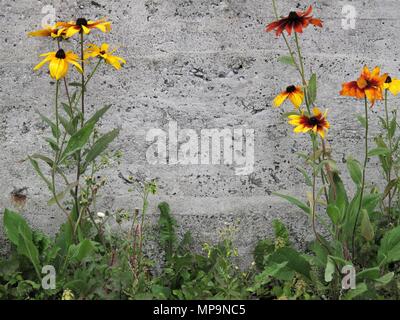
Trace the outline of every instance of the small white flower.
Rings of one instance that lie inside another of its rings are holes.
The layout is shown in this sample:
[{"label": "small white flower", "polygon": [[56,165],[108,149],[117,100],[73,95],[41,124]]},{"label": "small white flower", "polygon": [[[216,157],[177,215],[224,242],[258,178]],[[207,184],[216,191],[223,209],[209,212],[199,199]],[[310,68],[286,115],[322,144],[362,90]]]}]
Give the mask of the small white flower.
[{"label": "small white flower", "polygon": [[97,215],[97,217],[101,219],[105,218],[106,214],[105,216],[105,213],[101,212],[98,212]]}]

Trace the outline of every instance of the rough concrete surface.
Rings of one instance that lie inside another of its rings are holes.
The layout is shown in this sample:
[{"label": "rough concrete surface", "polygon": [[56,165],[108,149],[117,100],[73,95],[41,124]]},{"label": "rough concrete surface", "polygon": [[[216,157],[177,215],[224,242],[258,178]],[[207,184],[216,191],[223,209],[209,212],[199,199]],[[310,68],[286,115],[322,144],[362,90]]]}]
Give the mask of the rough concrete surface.
[{"label": "rough concrete surface", "polygon": [[[43,139],[49,132],[34,110],[49,114],[52,109],[54,87],[44,67],[39,73],[31,70],[40,61],[37,54],[54,50],[54,43],[45,39],[27,38],[26,32],[39,28],[44,15],[41,11],[45,5],[53,5],[60,20],[80,17],[107,18],[113,22],[113,30],[108,36],[95,31],[91,37],[94,43],[104,39],[120,48],[118,52],[128,62],[121,72],[103,67],[89,87],[88,113],[105,104],[112,104],[112,111],[101,122],[100,131],[120,126],[122,132],[111,149],[123,151],[122,165],[106,170],[109,180],[100,204],[101,209],[125,208],[131,210],[141,204],[119,175],[139,174],[159,181],[159,194],[152,198],[151,214],[157,214],[156,204],[168,200],[182,230],[191,230],[198,243],[217,240],[219,231],[232,224],[238,224],[236,243],[244,260],[248,259],[256,241],[271,234],[272,219],[282,218],[287,224],[296,242],[304,244],[312,239],[308,219],[294,207],[271,194],[275,191],[303,196],[305,188],[302,176],[295,168],[302,163],[294,153],[310,148],[306,136],[295,136],[281,115],[292,108],[288,105],[279,110],[272,108],[272,100],[279,91],[298,78],[293,68],[277,63],[278,56],[286,54],[283,40],[264,32],[265,25],[273,19],[271,2],[267,0],[182,0],[62,1],[0,0],[0,41],[1,45],[0,81],[0,209],[11,207],[10,194],[14,188],[27,187],[27,202],[22,212],[32,225],[51,234],[55,232],[64,218],[57,208],[45,205],[50,195],[28,163],[19,161],[38,150],[47,151],[47,146]],[[363,111],[362,103],[338,95],[342,82],[355,79],[364,64],[380,66],[394,75],[400,71],[398,61],[400,4],[399,0],[303,1],[279,0],[278,5],[283,15],[293,8],[314,4],[314,15],[325,20],[322,31],[310,27],[301,37],[307,70],[311,69],[319,75],[318,105],[328,109],[332,126],[328,139],[334,150],[334,157],[343,165],[345,153],[361,158],[363,130],[354,117]],[[209,128],[247,128],[255,130],[255,171],[247,176],[236,175],[233,166],[217,165],[150,165],[146,159],[146,132],[153,128],[167,129],[169,120],[175,120],[180,128],[199,130]],[[342,7],[347,4],[353,5],[358,13],[355,30],[343,30],[342,25]],[[369,163],[369,175],[379,182],[376,162]],[[372,119],[372,133],[377,131],[377,116]],[[382,112],[382,106],[378,103],[373,113]]]}]

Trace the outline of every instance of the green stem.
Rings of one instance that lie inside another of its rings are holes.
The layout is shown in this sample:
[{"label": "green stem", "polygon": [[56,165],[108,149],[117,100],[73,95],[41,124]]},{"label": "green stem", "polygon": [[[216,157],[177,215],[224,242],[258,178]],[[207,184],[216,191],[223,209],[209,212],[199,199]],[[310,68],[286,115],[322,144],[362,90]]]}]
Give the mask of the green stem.
[{"label": "green stem", "polygon": [[[83,49],[84,42],[83,33],[81,30],[80,35],[81,58],[82,73],[81,76],[81,124],[81,128],[82,128],[84,124],[85,110],[85,103],[84,105],[85,99],[85,93],[84,86],[85,82],[84,69],[84,47]],[[81,152],[79,149],[77,156],[77,169],[76,178],[77,184],[75,188],[75,194],[74,194],[76,210],[77,216],[77,220],[80,215],[79,200],[79,184],[81,173],[80,167],[81,163]]]},{"label": "green stem", "polygon": [[355,238],[356,230],[362,206],[362,203],[364,195],[365,184],[366,172],[366,168],[368,160],[368,134],[369,130],[368,111],[368,102],[366,96],[365,99],[365,154],[363,166],[362,177],[361,187],[360,194],[360,199],[355,221],[353,229],[352,240],[352,253],[353,261],[354,261],[356,256],[355,247]]}]

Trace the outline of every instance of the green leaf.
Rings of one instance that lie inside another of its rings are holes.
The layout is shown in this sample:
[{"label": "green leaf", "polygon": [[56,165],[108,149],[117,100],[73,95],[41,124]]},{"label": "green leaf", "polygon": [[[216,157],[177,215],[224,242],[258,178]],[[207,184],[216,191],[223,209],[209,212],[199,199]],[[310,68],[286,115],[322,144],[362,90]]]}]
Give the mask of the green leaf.
[{"label": "green leaf", "polygon": [[60,122],[64,128],[67,133],[72,136],[75,132],[74,126],[73,125],[71,121],[70,123],[67,119],[60,115],[59,118]]},{"label": "green leaf", "polygon": [[69,156],[82,149],[86,144],[88,142],[92,132],[93,132],[94,127],[98,121],[105,113],[111,106],[105,106],[96,112],[84,125],[84,126],[73,135],[71,137],[61,157],[60,162],[62,162]]},{"label": "green leaf", "polygon": [[395,274],[393,273],[395,272],[390,272],[375,280],[378,284],[384,286],[390,283],[393,279]]},{"label": "green leaf", "polygon": [[386,232],[381,241],[380,246],[378,252],[378,262],[388,264],[388,263],[400,261],[400,225],[391,230]]},{"label": "green leaf", "polygon": [[309,206],[308,206],[299,200],[291,196],[285,195],[278,193],[274,192],[273,194],[284,199],[300,208],[301,209],[308,214],[310,214],[311,211]]},{"label": "green leaf", "polygon": [[48,206],[51,206],[57,203],[57,201],[60,202],[70,190],[74,188],[78,183],[79,182],[75,182],[70,184],[66,187],[66,189],[56,195],[56,197],[52,197],[47,203]]},{"label": "green leaf", "polygon": [[59,151],[59,147],[57,143],[54,139],[50,138],[45,138],[44,140],[49,143],[50,146],[53,151],[57,152]]},{"label": "green leaf", "polygon": [[82,149],[86,144],[88,142],[92,132],[93,132],[94,127],[94,123],[89,123],[91,124],[86,125],[79,130],[73,135],[71,137],[69,140],[67,145],[62,155],[60,162],[62,162],[69,156]]},{"label": "green leaf", "polygon": [[361,214],[362,214],[361,223],[361,234],[367,241],[371,241],[375,238],[374,229],[370,221],[368,211],[364,209],[362,209]]},{"label": "green leaf", "polygon": [[346,164],[347,164],[347,168],[352,179],[355,184],[359,186],[360,184],[361,186],[362,178],[362,171],[358,161],[355,160],[351,158],[348,158]]},{"label": "green leaf", "polygon": [[351,289],[344,295],[343,299],[346,300],[351,300],[363,294],[368,291],[368,288],[366,284],[364,283],[362,283],[357,285],[356,289]]},{"label": "green leaf", "polygon": [[45,177],[41,170],[39,165],[37,161],[28,156],[29,159],[34,169],[42,180],[46,183],[49,189],[51,190],[51,184],[49,180]]},{"label": "green leaf", "polygon": [[317,95],[317,77],[315,73],[311,75],[311,77],[308,84],[308,89],[307,89],[309,104],[311,105],[316,101]]},{"label": "green leaf", "polygon": [[386,156],[390,154],[390,150],[386,148],[383,148],[380,147],[376,148],[369,150],[368,155],[369,156],[371,157],[376,156]]},{"label": "green leaf", "polygon": [[375,280],[379,278],[380,276],[380,268],[378,267],[375,267],[371,268],[365,269],[360,272],[357,273],[356,278],[357,282],[361,282],[365,280]]},{"label": "green leaf", "polygon": [[40,268],[39,253],[37,248],[34,244],[32,240],[32,234],[30,228],[26,225],[21,224],[18,229],[19,235],[19,239],[17,249],[18,247],[18,253],[27,257],[31,262],[34,267],[39,279],[41,279],[40,272]]},{"label": "green leaf", "polygon": [[89,151],[86,156],[85,163],[84,167],[85,167],[99,156],[108,146],[118,135],[119,133],[119,129],[115,129],[107,133],[97,140]]},{"label": "green leaf", "polygon": [[325,269],[325,274],[324,276],[325,282],[331,282],[333,279],[333,275],[335,271],[335,263],[331,256],[328,256],[327,263]]},{"label": "green leaf", "polygon": [[305,180],[306,185],[311,187],[312,186],[312,182],[311,179],[307,173],[303,168],[299,167],[296,169],[302,173]]},{"label": "green leaf", "polygon": [[280,56],[278,59],[278,61],[284,64],[289,65],[295,66],[295,62],[293,58],[290,56]]},{"label": "green leaf", "polygon": [[327,213],[331,220],[334,225],[339,225],[341,222],[343,217],[343,213],[345,212],[339,210],[339,208],[334,204],[329,204],[327,208]]},{"label": "green leaf", "polygon": [[366,128],[366,118],[360,115],[358,115],[357,118],[361,125],[365,128]]},{"label": "green leaf", "polygon": [[303,257],[295,250],[289,247],[285,247],[277,250],[272,254],[270,255],[268,260],[276,263],[280,263],[287,262],[287,267],[296,272],[303,275],[308,279],[310,279],[310,273],[311,267],[307,260]]},{"label": "green leaf", "polygon": [[55,138],[59,138],[61,134],[60,133],[59,128],[58,130],[57,125],[48,118],[40,113],[40,112],[36,110],[36,111],[44,122],[50,126],[52,133]]},{"label": "green leaf", "polygon": [[160,211],[160,215],[158,225],[159,223],[159,240],[161,245],[165,252],[165,256],[168,263],[171,261],[174,250],[176,246],[176,231],[175,233],[176,222],[171,213],[170,208],[168,203],[162,201],[158,207]]}]

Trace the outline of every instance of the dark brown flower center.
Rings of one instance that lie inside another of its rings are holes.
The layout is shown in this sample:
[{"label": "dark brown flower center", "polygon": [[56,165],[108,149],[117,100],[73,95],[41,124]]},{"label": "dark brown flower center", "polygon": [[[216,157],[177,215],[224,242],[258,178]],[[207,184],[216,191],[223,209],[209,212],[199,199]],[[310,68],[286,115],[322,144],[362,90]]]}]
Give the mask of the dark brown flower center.
[{"label": "dark brown flower center", "polygon": [[78,18],[76,21],[76,25],[81,26],[87,26],[87,22],[88,23],[86,19],[84,18]]},{"label": "dark brown flower center", "polygon": [[386,79],[385,83],[391,83],[392,81],[392,79],[389,75]]},{"label": "dark brown flower center", "polygon": [[103,55],[106,53],[103,49],[101,52],[100,50],[100,54]]},{"label": "dark brown flower center", "polygon": [[63,49],[59,49],[56,53],[55,57],[59,59],[65,59],[66,57],[65,51]]},{"label": "dark brown flower center", "polygon": [[291,20],[296,20],[300,17],[298,15],[295,11],[291,11],[289,14],[288,18]]},{"label": "dark brown flower center", "polygon": [[286,88],[286,90],[287,93],[294,93],[292,92],[296,91],[296,87],[293,85],[292,85]]},{"label": "dark brown flower center", "polygon": [[320,124],[320,120],[317,117],[313,116],[314,117],[310,117],[309,120],[309,124],[314,127],[315,126]]}]

